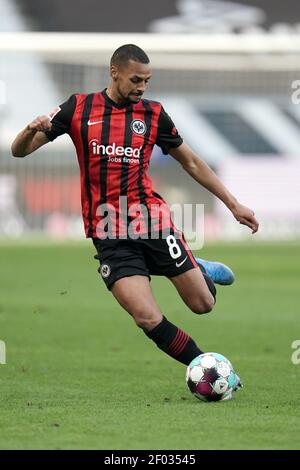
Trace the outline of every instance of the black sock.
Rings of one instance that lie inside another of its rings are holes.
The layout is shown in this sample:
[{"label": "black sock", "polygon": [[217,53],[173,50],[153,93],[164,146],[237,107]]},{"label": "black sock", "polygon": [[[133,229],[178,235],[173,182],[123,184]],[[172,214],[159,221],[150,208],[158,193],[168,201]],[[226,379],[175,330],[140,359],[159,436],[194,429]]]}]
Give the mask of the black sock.
[{"label": "black sock", "polygon": [[155,342],[157,346],[167,354],[185,365],[189,365],[194,358],[203,353],[198,347],[192,338],[183,331],[170,322],[163,316],[163,320],[151,331],[144,331],[147,336]]}]

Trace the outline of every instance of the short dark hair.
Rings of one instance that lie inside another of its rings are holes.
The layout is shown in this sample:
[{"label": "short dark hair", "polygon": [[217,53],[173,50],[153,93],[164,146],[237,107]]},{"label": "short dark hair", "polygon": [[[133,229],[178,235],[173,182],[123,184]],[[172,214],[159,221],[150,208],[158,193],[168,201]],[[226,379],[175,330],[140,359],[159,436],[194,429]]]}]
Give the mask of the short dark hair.
[{"label": "short dark hair", "polygon": [[116,49],[111,58],[110,65],[121,65],[126,63],[131,60],[145,64],[147,64],[150,62],[149,58],[145,52],[139,47],[133,44],[126,44]]}]

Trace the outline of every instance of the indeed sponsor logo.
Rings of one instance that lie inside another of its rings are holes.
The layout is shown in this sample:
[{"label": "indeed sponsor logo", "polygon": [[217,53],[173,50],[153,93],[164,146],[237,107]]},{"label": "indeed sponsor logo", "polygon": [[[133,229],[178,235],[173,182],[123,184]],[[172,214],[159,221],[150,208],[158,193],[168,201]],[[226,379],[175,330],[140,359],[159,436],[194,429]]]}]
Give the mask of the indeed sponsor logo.
[{"label": "indeed sponsor logo", "polygon": [[89,143],[92,147],[92,151],[93,155],[106,155],[110,157],[112,156],[121,157],[121,156],[139,158],[142,146],[141,146],[137,148],[118,146],[114,143],[110,145],[104,146],[106,145],[100,144],[94,140],[93,140]]}]

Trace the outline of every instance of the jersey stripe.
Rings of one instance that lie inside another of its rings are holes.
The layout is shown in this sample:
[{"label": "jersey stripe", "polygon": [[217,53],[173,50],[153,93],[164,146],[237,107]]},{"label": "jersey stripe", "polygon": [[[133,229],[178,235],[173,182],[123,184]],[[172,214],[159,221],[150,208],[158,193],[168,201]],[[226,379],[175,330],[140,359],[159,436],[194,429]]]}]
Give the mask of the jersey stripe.
[{"label": "jersey stripe", "polygon": [[[107,191],[107,177],[108,163],[108,159],[107,155],[103,155],[99,158],[101,159],[100,164],[100,205],[106,203],[107,201],[106,195]],[[109,145],[110,128],[110,124],[112,109],[105,101],[105,106],[103,118],[102,129],[101,144],[105,147]]]},{"label": "jersey stripe", "polygon": [[87,122],[88,122],[93,102],[94,94],[89,94],[86,98],[81,119],[81,136],[83,145],[84,159],[84,167],[85,175],[84,180],[88,202],[88,223],[87,236],[91,237],[93,233],[93,227],[92,223],[93,219],[92,214],[92,195],[90,179],[89,166],[89,150],[88,131],[88,127]]},{"label": "jersey stripe", "polygon": [[144,185],[143,178],[145,170],[145,152],[149,139],[151,129],[152,115],[153,113],[151,108],[147,101],[143,100],[142,99],[142,103],[145,110],[145,117],[146,131],[144,137],[144,142],[140,154],[139,172],[138,179],[138,187],[139,191],[140,203],[146,207],[148,214],[148,219],[147,223],[148,231],[152,230],[151,229],[151,214],[149,209],[147,205],[147,196],[146,189]]},{"label": "jersey stripe", "polygon": [[98,219],[96,215],[98,206],[100,199],[100,156],[94,151],[93,144],[100,144],[101,140],[102,128],[102,124],[104,109],[104,99],[101,93],[96,93],[94,96],[92,107],[89,120],[94,124],[88,126],[88,136],[90,155],[90,162],[89,160],[90,168],[91,188],[93,205],[92,206],[93,222],[93,233],[97,232],[97,227]]},{"label": "jersey stripe", "polygon": [[139,172],[138,181],[138,185],[140,196],[140,200],[141,204],[145,204],[146,202],[146,193],[145,188],[143,184],[143,178],[145,158],[145,150],[149,139],[151,128],[152,114],[152,110],[148,103],[144,100],[142,100],[143,106],[145,110],[145,117],[146,131],[144,137],[144,142],[141,150],[140,157]]},{"label": "jersey stripe", "polygon": [[[120,192],[120,184],[122,172],[122,168],[125,163],[124,160],[124,155],[118,155],[118,151],[112,156],[108,156],[107,185],[107,192],[106,194],[108,203],[114,206],[115,210],[115,218],[111,217],[113,236],[117,237],[121,235],[126,236],[126,223],[122,223],[119,216],[120,210],[119,204]],[[124,147],[125,121],[126,112],[115,107],[112,107],[111,116],[111,120],[109,140],[110,146],[116,145],[117,142],[119,147]]]},{"label": "jersey stripe", "polygon": [[[127,236],[127,228],[130,222],[130,219],[128,215],[128,177],[130,164],[123,160],[121,169],[120,186],[120,196],[126,196],[127,198],[126,205],[127,203],[127,215],[121,212],[123,208],[120,207],[119,220],[118,219],[120,234]],[[132,109],[132,105],[127,108],[126,112],[124,112],[125,116],[124,138],[124,142],[123,144],[124,148],[130,147],[132,144],[132,134],[131,125],[133,118]]]},{"label": "jersey stripe", "polygon": [[[131,109],[127,108],[127,112],[125,114],[125,120],[124,141],[124,148],[129,147],[131,146],[132,138],[131,124],[132,120],[132,106],[129,108]],[[123,161],[122,166],[120,185],[120,195],[127,195],[128,187],[127,185],[128,181],[128,172],[129,166],[128,162],[124,162]]]}]

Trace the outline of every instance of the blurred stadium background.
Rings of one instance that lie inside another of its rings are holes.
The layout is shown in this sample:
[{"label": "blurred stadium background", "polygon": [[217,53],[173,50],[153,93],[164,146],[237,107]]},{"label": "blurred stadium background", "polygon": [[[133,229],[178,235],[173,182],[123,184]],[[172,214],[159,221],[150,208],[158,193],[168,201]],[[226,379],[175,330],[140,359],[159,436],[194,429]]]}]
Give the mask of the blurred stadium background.
[{"label": "blurred stadium background", "polygon": [[[72,93],[97,91],[107,86],[109,58],[114,49],[123,43],[136,43],[145,49],[150,57],[154,73],[146,96],[162,101],[184,138],[211,166],[240,200],[254,209],[261,223],[261,229],[257,239],[292,239],[300,237],[300,209],[299,192],[300,168],[300,81],[300,13],[297,0],[273,1],[246,1],[184,0],[143,3],[133,0],[125,2],[117,1],[76,0],[76,4],[70,1],[0,0],[1,13],[0,26],[0,238],[39,236],[58,238],[83,238],[83,230],[80,212],[79,179],[75,153],[69,137],[59,139],[24,161],[10,158],[10,144],[17,133],[38,114],[47,114]],[[151,173],[158,189],[169,203],[205,203],[205,240],[235,239],[250,236],[248,231],[234,224],[228,211],[180,170],[172,158],[164,157],[156,147],[153,157]],[[82,17],[83,6],[88,13]]]}]

